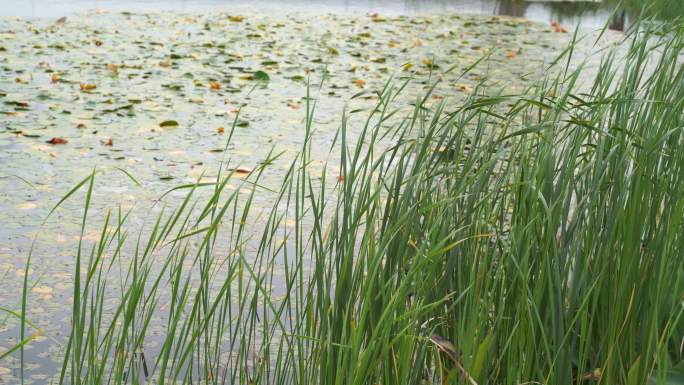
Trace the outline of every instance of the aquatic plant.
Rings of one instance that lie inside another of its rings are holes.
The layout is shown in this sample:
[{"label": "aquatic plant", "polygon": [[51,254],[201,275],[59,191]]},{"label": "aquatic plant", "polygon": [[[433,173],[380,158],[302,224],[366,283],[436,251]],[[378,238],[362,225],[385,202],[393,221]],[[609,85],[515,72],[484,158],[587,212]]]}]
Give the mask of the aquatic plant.
[{"label": "aquatic plant", "polygon": [[[668,28],[643,26],[630,34],[628,53],[608,52],[588,87],[582,83],[588,69],[570,65],[571,46],[555,65],[555,76],[518,95],[494,94],[480,87],[456,107],[425,94],[407,116],[396,121],[405,109],[394,102],[404,83],[388,81],[357,139],[349,140],[349,114],[345,114],[333,146],[340,147],[339,175],[310,170],[315,102],[307,96],[303,149],[285,172],[280,190],[271,192],[260,185],[260,176],[278,155],[272,153],[235,188],[226,188],[237,172],[233,165],[213,182],[179,185],[167,194],[185,194],[176,208],[166,210],[133,241],[122,209],[105,215],[97,243],[81,242],[75,259],[71,331],[58,384],[184,383],[223,384],[410,384],[433,383],[476,384],[670,384],[682,377],[684,235],[684,70],[681,65],[684,30],[672,25]],[[90,200],[97,175],[95,171],[65,195],[64,200],[85,191],[82,235],[89,224]],[[269,194],[273,209],[252,218],[252,201],[260,194]],[[149,327],[154,314],[165,323],[164,334],[152,335]],[[28,319],[26,274],[21,320]],[[104,300],[110,295],[117,299],[114,306]]]}]

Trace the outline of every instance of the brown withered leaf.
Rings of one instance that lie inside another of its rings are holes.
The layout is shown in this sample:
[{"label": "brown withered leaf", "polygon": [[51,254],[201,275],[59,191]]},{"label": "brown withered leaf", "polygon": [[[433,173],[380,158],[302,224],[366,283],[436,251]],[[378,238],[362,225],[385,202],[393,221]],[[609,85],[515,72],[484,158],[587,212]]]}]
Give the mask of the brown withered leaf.
[{"label": "brown withered leaf", "polygon": [[557,33],[567,33],[568,31],[567,29],[561,26],[559,22],[554,20],[554,21],[551,22],[551,26],[554,32]]},{"label": "brown withered leaf", "polygon": [[467,380],[470,385],[478,385],[477,383],[459,361],[458,358],[458,353],[456,350],[455,346],[451,341],[444,337],[440,335],[436,334],[432,334],[429,339],[439,350],[447,355],[458,369],[463,377]]},{"label": "brown withered leaf", "polygon": [[64,138],[58,137],[54,137],[48,141],[46,142],[53,145],[66,144],[68,143],[68,140]]},{"label": "brown withered leaf", "polygon": [[238,167],[234,169],[234,172],[237,174],[248,174],[252,172],[252,169],[245,167]]}]

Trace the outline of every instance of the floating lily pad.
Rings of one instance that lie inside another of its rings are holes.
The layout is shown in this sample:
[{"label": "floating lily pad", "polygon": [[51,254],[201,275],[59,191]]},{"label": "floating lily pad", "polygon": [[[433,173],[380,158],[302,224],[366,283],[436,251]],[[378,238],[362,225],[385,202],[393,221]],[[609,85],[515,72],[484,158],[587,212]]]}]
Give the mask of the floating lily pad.
[{"label": "floating lily pad", "polygon": [[261,71],[256,71],[252,76],[254,80],[259,81],[267,82],[270,80],[270,76],[265,72],[260,70]]},{"label": "floating lily pad", "polygon": [[179,125],[177,121],[173,120],[165,120],[160,123],[159,126],[165,128],[177,127]]}]

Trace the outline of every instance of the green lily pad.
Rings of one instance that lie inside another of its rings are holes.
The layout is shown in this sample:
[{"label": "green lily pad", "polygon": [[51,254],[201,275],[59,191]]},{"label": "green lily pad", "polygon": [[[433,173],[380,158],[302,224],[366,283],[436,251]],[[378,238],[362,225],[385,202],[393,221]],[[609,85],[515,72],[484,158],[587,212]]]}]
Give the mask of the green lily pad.
[{"label": "green lily pad", "polygon": [[177,121],[173,120],[165,120],[159,124],[160,127],[167,128],[172,127],[176,127],[179,125]]},{"label": "green lily pad", "polygon": [[253,80],[265,82],[267,82],[270,80],[270,76],[265,72],[260,70],[255,72],[254,72],[252,76],[253,76]]}]

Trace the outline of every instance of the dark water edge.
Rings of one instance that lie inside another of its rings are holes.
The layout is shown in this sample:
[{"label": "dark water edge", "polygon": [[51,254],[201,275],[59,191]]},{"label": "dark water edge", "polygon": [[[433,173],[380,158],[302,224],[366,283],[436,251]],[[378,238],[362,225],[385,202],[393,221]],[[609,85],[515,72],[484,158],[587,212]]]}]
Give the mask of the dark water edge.
[{"label": "dark water edge", "polygon": [[[568,26],[580,25],[587,28],[600,28],[608,24],[611,29],[623,31],[640,12],[644,3],[639,0],[629,0],[622,2],[611,0],[598,1],[488,0],[322,0],[309,1],[301,0],[144,0],[0,0],[0,16],[35,17],[58,17],[96,9],[116,11],[151,12],[167,11],[186,12],[198,12],[254,10],[260,9],[322,13],[343,13],[380,12],[388,14],[415,14],[447,12],[486,15],[503,15],[521,17],[544,23],[555,21]],[[652,13],[671,17],[684,12],[684,3],[677,0],[654,0],[649,2]],[[616,10],[617,4],[622,4],[622,9]]]}]

